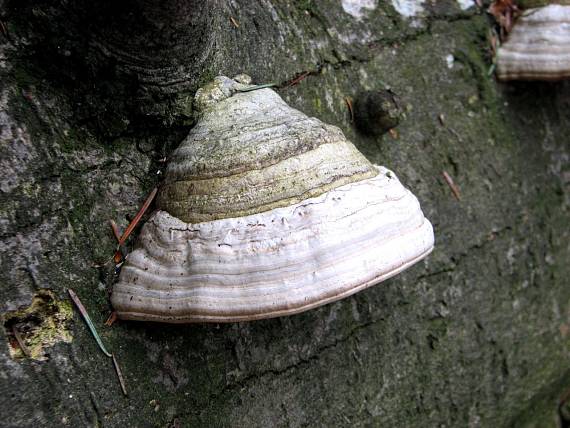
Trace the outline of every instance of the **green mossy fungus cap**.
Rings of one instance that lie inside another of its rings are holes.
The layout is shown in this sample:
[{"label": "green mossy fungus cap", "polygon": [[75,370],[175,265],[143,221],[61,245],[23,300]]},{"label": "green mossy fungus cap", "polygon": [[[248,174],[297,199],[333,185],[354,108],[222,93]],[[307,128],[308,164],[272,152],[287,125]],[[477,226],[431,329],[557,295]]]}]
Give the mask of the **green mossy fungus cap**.
[{"label": "green mossy fungus cap", "polygon": [[158,207],[185,222],[194,223],[249,215],[297,203],[343,185],[375,176],[377,172],[371,164],[343,134],[339,128],[324,123],[288,106],[275,91],[269,88],[252,89],[243,74],[238,81],[221,76],[197,91],[194,101],[199,117],[198,122],[180,146],[171,156],[158,197]]}]

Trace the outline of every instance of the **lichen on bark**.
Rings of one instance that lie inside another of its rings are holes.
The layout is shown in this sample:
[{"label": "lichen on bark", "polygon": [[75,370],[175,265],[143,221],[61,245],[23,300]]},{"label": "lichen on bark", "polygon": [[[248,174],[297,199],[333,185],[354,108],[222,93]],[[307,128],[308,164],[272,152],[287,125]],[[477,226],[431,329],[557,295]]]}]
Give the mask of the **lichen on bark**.
[{"label": "lichen on bark", "polygon": [[40,289],[33,297],[29,306],[20,308],[19,310],[9,311],[3,314],[4,326],[9,338],[9,346],[10,356],[14,359],[30,358],[35,360],[42,361],[49,359],[49,348],[59,342],[70,343],[72,339],[70,328],[72,313],[71,305],[66,301],[59,301],[50,289]]}]

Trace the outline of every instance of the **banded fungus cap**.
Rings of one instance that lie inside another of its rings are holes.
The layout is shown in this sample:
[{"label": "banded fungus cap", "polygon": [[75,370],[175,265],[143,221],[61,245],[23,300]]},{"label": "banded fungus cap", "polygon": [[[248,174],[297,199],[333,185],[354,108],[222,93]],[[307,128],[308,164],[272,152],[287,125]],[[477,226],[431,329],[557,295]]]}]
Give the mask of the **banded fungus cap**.
[{"label": "banded fungus cap", "polygon": [[526,0],[520,2],[519,6],[523,9],[506,41],[498,48],[496,61],[497,69],[497,78],[502,81],[517,80],[542,80],[553,81],[566,79],[570,77],[570,0],[547,1],[543,0]]},{"label": "banded fungus cap", "polygon": [[392,172],[367,161],[337,127],[325,124],[290,107],[270,88],[241,93],[242,83],[219,76],[214,82],[197,92],[195,105],[200,107],[201,117],[179,148],[172,154],[158,198],[158,209],[143,227],[136,249],[127,257],[111,298],[119,318],[179,323],[190,322],[227,322],[253,320],[293,314],[343,298],[394,275],[426,256],[433,248],[433,230],[420,208],[417,199],[403,187]]}]

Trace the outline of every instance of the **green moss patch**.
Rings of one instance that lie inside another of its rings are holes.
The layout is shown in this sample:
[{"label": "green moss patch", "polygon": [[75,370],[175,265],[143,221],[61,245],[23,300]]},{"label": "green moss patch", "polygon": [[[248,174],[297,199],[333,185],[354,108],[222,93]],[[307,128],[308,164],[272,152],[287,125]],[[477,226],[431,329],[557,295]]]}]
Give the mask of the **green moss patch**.
[{"label": "green moss patch", "polygon": [[50,358],[45,349],[59,342],[71,343],[72,339],[70,326],[73,315],[71,304],[67,301],[58,300],[54,292],[48,289],[40,289],[34,296],[30,305],[14,311],[7,312],[3,315],[4,325],[8,339],[10,354],[14,360],[29,358],[39,361],[44,361]]}]

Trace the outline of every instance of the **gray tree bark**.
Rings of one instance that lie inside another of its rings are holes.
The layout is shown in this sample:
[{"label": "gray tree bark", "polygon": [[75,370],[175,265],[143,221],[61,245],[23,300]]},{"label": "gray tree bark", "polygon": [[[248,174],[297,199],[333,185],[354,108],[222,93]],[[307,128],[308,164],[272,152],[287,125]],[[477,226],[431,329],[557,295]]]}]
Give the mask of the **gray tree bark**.
[{"label": "gray tree bark", "polygon": [[[0,2],[0,307],[5,328],[0,330],[0,425],[8,427],[51,426],[445,426],[449,427],[568,426],[561,403],[570,384],[570,229],[569,225],[570,85],[538,83],[499,84],[487,73],[490,65],[487,36],[491,23],[482,8],[462,9],[455,0],[425,1],[420,15],[405,19],[388,0],[350,15],[339,1],[256,1],[128,0],[121,2],[4,0]],[[418,197],[436,232],[436,249],[426,260],[397,277],[337,303],[295,316],[241,324],[176,326],[121,322],[107,328],[103,324],[111,310],[108,295],[115,277],[114,265],[101,265],[112,256],[116,244],[107,223],[114,218],[122,229],[160,178],[164,159],[183,138],[193,124],[191,100],[195,89],[219,73],[230,76],[243,72],[252,75],[255,83],[277,82],[286,101],[303,112],[339,126],[369,159],[393,169]],[[388,86],[402,98],[407,116],[393,136],[370,137],[355,130],[344,98]],[[130,396],[122,396],[111,361],[102,354],[77,312],[70,321],[66,289],[74,288],[89,311],[103,339],[120,361]],[[460,187],[461,201],[455,200],[441,173],[446,170]],[[16,335],[32,355],[42,361],[25,356]],[[292,87],[282,84],[300,76],[305,78]],[[35,295],[39,303],[26,312]]]}]

